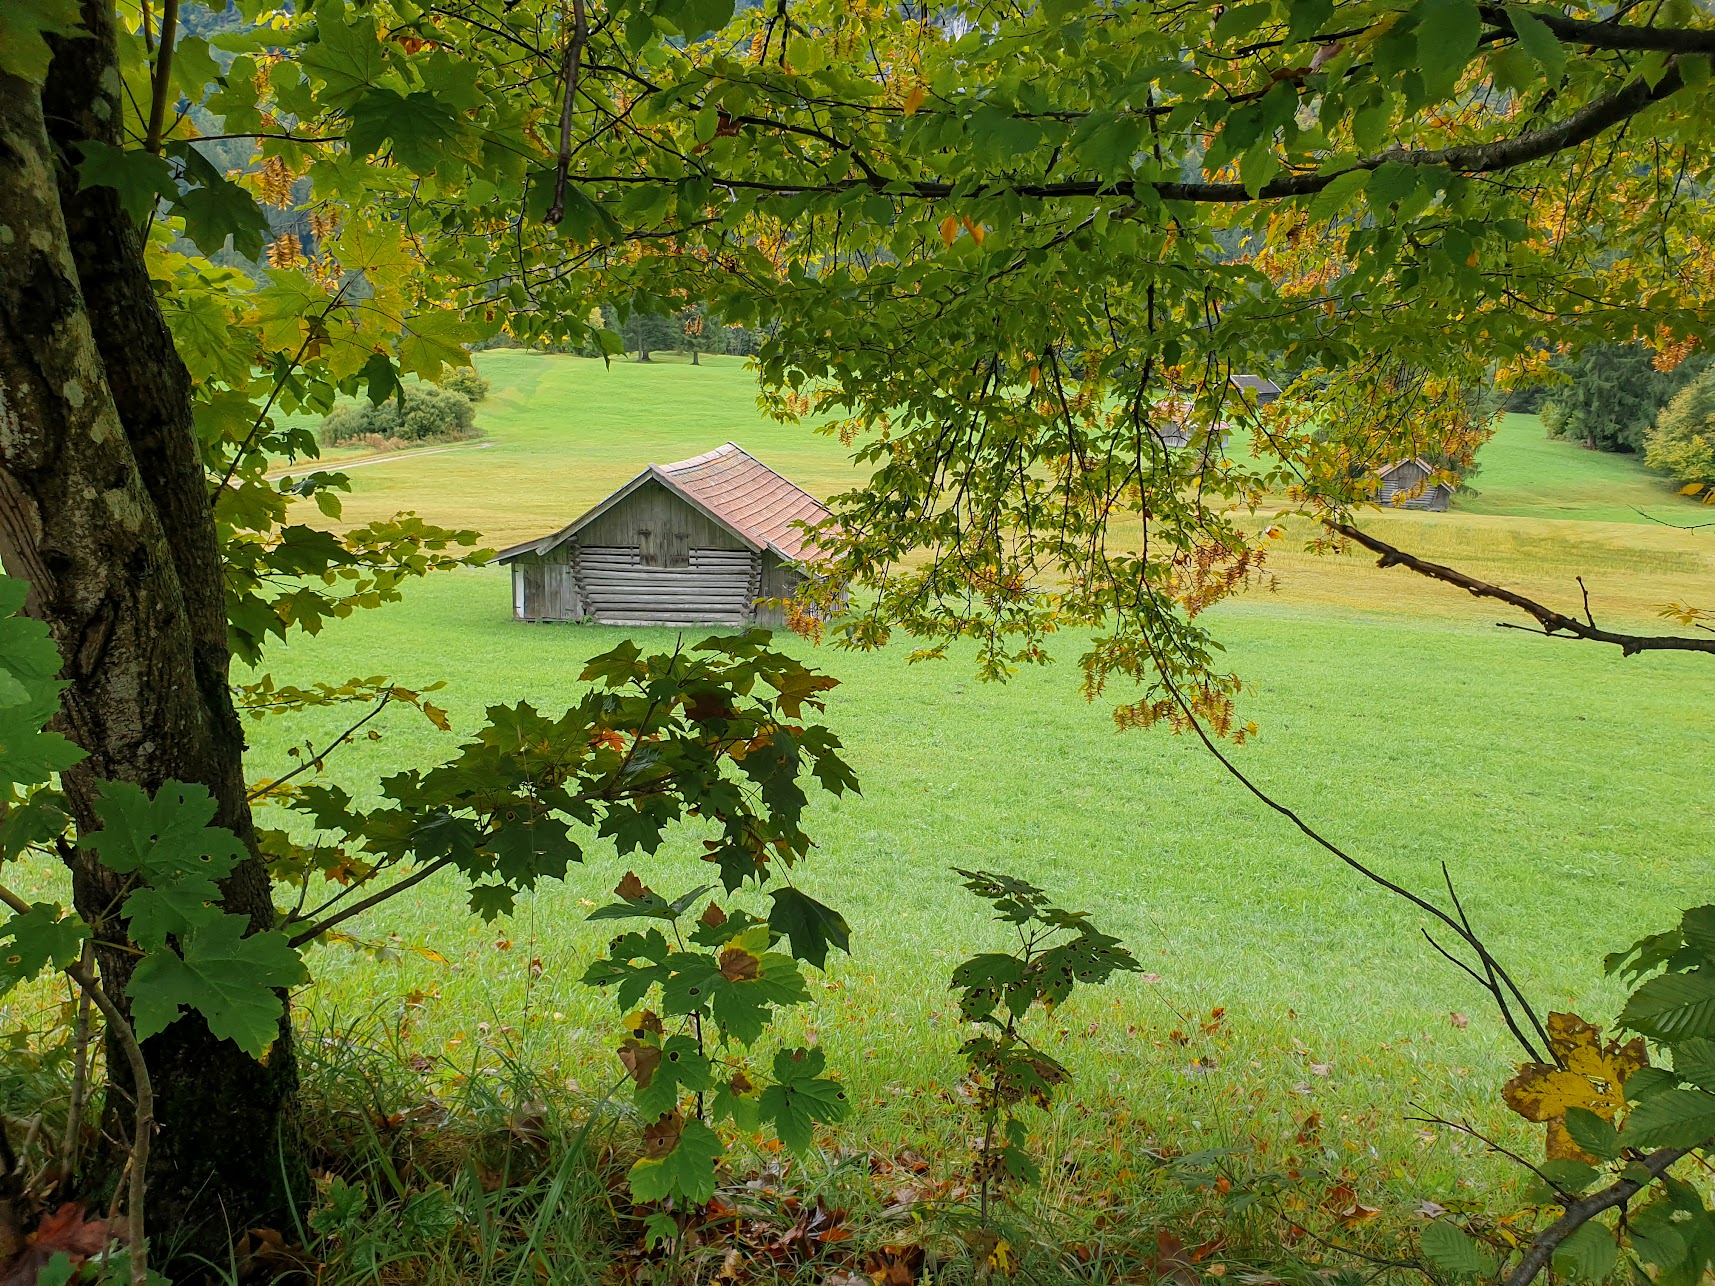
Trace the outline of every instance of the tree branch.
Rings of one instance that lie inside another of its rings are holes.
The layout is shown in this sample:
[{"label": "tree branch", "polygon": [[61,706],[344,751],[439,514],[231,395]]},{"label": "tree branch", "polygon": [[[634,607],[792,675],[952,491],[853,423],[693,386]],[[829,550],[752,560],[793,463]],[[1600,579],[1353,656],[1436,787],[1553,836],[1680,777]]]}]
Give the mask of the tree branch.
[{"label": "tree branch", "polygon": [[179,0],[164,0],[162,8],[160,37],[152,80],[150,112],[144,149],[152,154],[159,153],[164,133],[165,116],[175,42]]},{"label": "tree branch", "polygon": [[374,708],[345,730],[319,754],[314,754],[307,760],[283,776],[263,783],[247,795],[247,801],[252,802],[271,794],[286,782],[313,768],[318,770],[332,752],[348,741],[369,722],[379,716],[392,699],[392,693],[388,692],[380,697]]},{"label": "tree branch", "polygon": [[582,56],[589,34],[585,0],[572,0],[573,16],[573,30],[565,48],[562,67],[564,90],[559,125],[559,139],[553,199],[547,213],[547,223],[556,227],[563,218],[572,150],[572,131],[574,104],[581,73]]},{"label": "tree branch", "polygon": [[[1373,171],[1390,162],[1424,168],[1443,167],[1468,175],[1493,173],[1522,166],[1585,143],[1685,87],[1678,65],[1672,63],[1653,86],[1641,78],[1576,111],[1557,124],[1508,138],[1438,149],[1392,147],[1332,173],[1298,173],[1275,178],[1253,194],[1240,182],[1176,182],[1134,183],[1130,181],[1072,180],[1057,182],[981,182],[968,187],[943,181],[892,179],[880,175],[795,184],[713,176],[717,186],[738,190],[784,195],[843,192],[866,188],[888,195],[940,202],[955,195],[972,200],[1000,194],[1043,200],[1133,195],[1139,187],[1151,187],[1161,199],[1191,203],[1241,203],[1316,195],[1346,173]],[[660,182],[644,175],[592,175],[590,182],[624,184]]]},{"label": "tree branch", "polygon": [[1649,1176],[1646,1180],[1621,1179],[1606,1189],[1572,1201],[1565,1206],[1563,1215],[1534,1239],[1503,1286],[1528,1286],[1551,1260],[1554,1250],[1574,1232],[1596,1215],[1627,1202],[1694,1149],[1688,1148],[1664,1148],[1648,1155],[1638,1162]]},{"label": "tree branch", "polygon": [[[1576,19],[1534,7],[1528,12],[1562,42],[1606,50],[1715,55],[1715,30],[1631,26],[1612,21],[1592,21]],[[1511,8],[1505,4],[1481,3],[1478,8],[1483,19],[1493,25],[1513,29]]]},{"label": "tree branch", "polygon": [[1515,592],[1468,575],[1453,568],[1417,557],[1343,522],[1327,522],[1329,529],[1380,555],[1377,565],[1383,568],[1401,566],[1429,578],[1461,588],[1479,598],[1490,598],[1507,603],[1536,619],[1544,635],[1565,635],[1620,647],[1624,656],[1646,651],[1689,651],[1715,654],[1715,638],[1625,634],[1597,627],[1592,620],[1581,621]]},{"label": "tree branch", "polygon": [[453,863],[453,857],[443,857],[409,876],[296,934],[289,941],[289,945],[295,949],[317,938],[338,924],[412,887]]}]

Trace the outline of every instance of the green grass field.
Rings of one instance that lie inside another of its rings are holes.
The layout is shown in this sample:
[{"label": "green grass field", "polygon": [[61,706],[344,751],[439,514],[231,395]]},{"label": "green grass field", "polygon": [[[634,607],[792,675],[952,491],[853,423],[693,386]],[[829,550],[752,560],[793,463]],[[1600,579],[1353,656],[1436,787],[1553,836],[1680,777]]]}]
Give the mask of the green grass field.
[{"label": "green grass field", "polygon": [[[862,656],[787,643],[843,680],[827,712],[864,784],[863,797],[817,804],[810,824],[820,848],[799,882],[851,920],[855,951],[832,964],[809,1023],[859,1107],[841,1142],[932,1145],[948,1167],[961,1162],[969,1123],[949,1096],[961,1033],[946,985],[953,964],[994,932],[948,868],[981,865],[1033,879],[1125,939],[1147,968],[1056,1013],[1050,1042],[1079,1074],[1075,1091],[1040,1139],[1052,1159],[1078,1158],[1090,1183],[1126,1181],[1149,1147],[1266,1140],[1276,1158],[1311,1112],[1326,1121],[1324,1165],[1350,1171],[1364,1197],[1446,1196],[1505,1174],[1479,1147],[1406,1120],[1422,1109],[1471,1119],[1534,1147],[1496,1100],[1514,1056],[1479,994],[1422,941],[1423,918],[1355,877],[1251,800],[1195,744],[1163,734],[1115,734],[1105,708],[1078,700],[1071,639],[1060,663],[997,687],[976,682],[967,658],[913,668],[901,648]],[[1245,770],[1365,860],[1416,889],[1435,890],[1445,862],[1477,920],[1541,1004],[1607,1018],[1619,993],[1600,977],[1600,956],[1708,895],[1709,769],[1715,762],[1706,666],[1689,657],[1642,657],[1494,629],[1495,612],[1452,591],[1360,560],[1281,553],[1278,590],[1223,606],[1216,615],[1263,735],[1236,755]],[[492,447],[401,459],[353,471],[352,521],[408,507],[501,545],[556,528],[650,461],[676,460],[732,438],[817,493],[832,493],[854,479],[837,442],[759,419],[749,378],[736,360],[642,366],[498,352],[478,359],[497,389],[479,413]],[[524,901],[515,920],[486,928],[466,915],[452,885],[430,883],[361,927],[441,954],[382,966],[341,948],[323,948],[304,1004],[323,1022],[396,1021],[407,993],[423,994],[407,1040],[426,1057],[463,1063],[484,1043],[518,1050],[555,1080],[588,1091],[611,1082],[617,1015],[576,981],[607,933],[582,921],[624,868],[600,858]],[[1685,524],[1701,513],[1627,461],[1544,440],[1532,419],[1511,416],[1484,454],[1479,494],[1448,515],[1378,514],[1371,524],[1410,547],[1561,597],[1584,574],[1600,611],[1642,620],[1672,598],[1709,599],[1710,539],[1640,520],[1633,504]],[[525,699],[552,710],[574,701],[581,662],[629,633],[645,646],[671,647],[670,632],[513,624],[506,574],[477,569],[412,587],[406,602],[295,640],[270,661],[282,682],[385,673],[412,685],[444,678],[457,733],[473,730],[486,704]],[[398,711],[380,740],[340,751],[328,776],[363,794],[387,771],[448,755],[456,742]],[[252,725],[255,774],[285,763],[288,743],[332,738],[334,715]],[[670,894],[706,878],[689,831],[638,869]]]}]

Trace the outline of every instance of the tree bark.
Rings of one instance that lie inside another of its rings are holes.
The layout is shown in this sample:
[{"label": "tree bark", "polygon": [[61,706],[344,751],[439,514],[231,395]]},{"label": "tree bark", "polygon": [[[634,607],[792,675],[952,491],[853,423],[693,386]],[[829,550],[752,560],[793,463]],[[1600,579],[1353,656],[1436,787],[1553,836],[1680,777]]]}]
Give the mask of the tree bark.
[{"label": "tree bark", "polygon": [[[31,581],[27,611],[48,623],[64,660],[61,729],[90,756],[63,780],[80,836],[100,826],[92,807],[101,780],[126,780],[153,791],[168,779],[203,784],[218,801],[217,823],[233,830],[253,854],[223,886],[223,905],[262,929],[275,921],[268,876],[258,856],[244,784],[242,732],[230,699],[221,557],[192,418],[189,377],[177,356],[147,276],[141,238],[108,189],[77,190],[75,143],[84,138],[118,143],[117,63],[111,8],[93,0],[82,8],[92,37],[60,42],[45,89],[0,74],[0,557],[8,573]],[[154,1082],[159,1133],[149,1159],[149,1220],[158,1264],[183,1254],[222,1254],[234,1231],[283,1219],[288,1196],[304,1182],[296,1120],[296,1065],[288,1020],[264,1063],[250,1058],[191,1014],[142,1045]],[[131,962],[111,913],[119,881],[80,847],[71,860],[74,900],[85,919],[109,921],[97,951],[105,991],[125,1007]],[[107,1136],[129,1137],[128,1064],[110,1047]]]}]

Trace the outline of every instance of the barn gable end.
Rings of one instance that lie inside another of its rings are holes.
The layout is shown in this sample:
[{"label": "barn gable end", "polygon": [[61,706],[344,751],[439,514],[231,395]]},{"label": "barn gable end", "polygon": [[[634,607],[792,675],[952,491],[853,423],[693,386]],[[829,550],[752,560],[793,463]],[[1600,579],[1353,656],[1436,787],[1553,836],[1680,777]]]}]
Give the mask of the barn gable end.
[{"label": "barn gable end", "polygon": [[1378,499],[1381,504],[1412,510],[1441,512],[1449,509],[1453,489],[1441,481],[1423,485],[1439,471],[1422,458],[1408,458],[1377,470]]}]

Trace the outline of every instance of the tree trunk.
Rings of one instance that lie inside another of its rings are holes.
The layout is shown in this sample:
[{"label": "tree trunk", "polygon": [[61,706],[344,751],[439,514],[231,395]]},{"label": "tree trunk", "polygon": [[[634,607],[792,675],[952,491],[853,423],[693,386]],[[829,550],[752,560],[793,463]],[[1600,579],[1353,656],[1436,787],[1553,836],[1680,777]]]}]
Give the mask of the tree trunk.
[{"label": "tree trunk", "polygon": [[638,358],[636,360],[640,363],[648,363],[652,362],[649,349],[640,345]]},{"label": "tree trunk", "polygon": [[699,350],[692,348],[691,351],[691,363],[694,367],[700,365],[699,356]]},{"label": "tree trunk", "polygon": [[[64,660],[65,693],[57,726],[90,755],[62,782],[81,836],[100,826],[92,807],[100,780],[126,780],[154,792],[167,779],[203,784],[219,802],[216,823],[232,829],[253,853],[223,886],[223,906],[263,929],[275,921],[268,875],[258,856],[243,775],[243,736],[230,698],[221,557],[191,412],[189,377],[173,346],[147,276],[141,237],[108,188],[78,192],[75,143],[84,138],[118,143],[117,57],[110,5],[88,0],[82,18],[94,36],[59,42],[45,89],[0,74],[0,557],[8,573],[31,581],[27,611],[48,623]],[[288,1195],[304,1184],[295,1111],[297,1072],[288,1019],[265,1062],[254,1061],[191,1013],[142,1045],[154,1084],[158,1134],[150,1153],[148,1221],[159,1263],[187,1253],[222,1259],[233,1232],[259,1224],[282,1226]],[[87,920],[110,914],[119,881],[81,847],[71,859],[74,901]],[[123,1008],[131,964],[119,926],[111,926],[97,950],[104,987]],[[129,1138],[127,1062],[109,1047],[105,1135]]]}]

